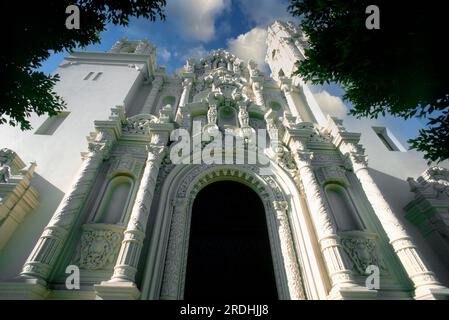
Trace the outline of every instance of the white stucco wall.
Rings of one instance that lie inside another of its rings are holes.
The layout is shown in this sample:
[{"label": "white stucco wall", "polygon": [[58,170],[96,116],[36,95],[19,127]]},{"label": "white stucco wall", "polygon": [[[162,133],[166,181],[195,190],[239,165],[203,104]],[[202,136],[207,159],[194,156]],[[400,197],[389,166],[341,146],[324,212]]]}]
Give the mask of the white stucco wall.
[{"label": "white stucco wall", "polygon": [[[23,132],[18,128],[5,125],[0,126],[0,147],[14,150],[26,164],[34,160],[37,164],[35,175],[32,180],[32,184],[40,194],[40,204],[18,228],[8,243],[0,253],[0,280],[9,279],[15,277],[36,243],[43,230],[68,189],[81,164],[81,152],[87,151],[87,143],[86,138],[94,129],[94,120],[108,119],[111,108],[117,105],[131,103],[136,89],[140,87],[145,69],[138,70],[133,67],[129,67],[127,63],[115,64],[99,61],[98,53],[93,61],[86,60],[76,63],[63,65],[54,71],[60,75],[60,80],[54,90],[65,99],[67,106],[68,116],[52,135],[43,135],[35,134],[36,131],[48,117],[46,116],[39,117],[33,114],[30,120],[33,130]],[[99,54],[101,58],[107,58],[114,55],[105,53]],[[90,79],[83,80],[89,72],[94,72]],[[92,80],[99,71],[103,73],[97,80]]]}]

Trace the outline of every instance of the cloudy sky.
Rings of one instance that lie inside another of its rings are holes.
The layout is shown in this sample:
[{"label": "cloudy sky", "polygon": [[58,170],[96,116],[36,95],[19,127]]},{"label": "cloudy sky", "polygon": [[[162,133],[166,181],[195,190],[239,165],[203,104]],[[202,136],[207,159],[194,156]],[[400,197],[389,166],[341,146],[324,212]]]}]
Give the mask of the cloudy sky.
[{"label": "cloudy sky", "polygon": [[[293,20],[292,16],[287,12],[288,0],[168,0],[166,10],[166,21],[151,22],[145,19],[133,19],[127,28],[110,25],[102,35],[102,40],[100,44],[90,46],[85,50],[92,51],[107,51],[118,38],[125,37],[132,39],[141,39],[146,38],[158,47],[158,63],[167,67],[168,71],[172,72],[185,63],[186,58],[193,56],[199,58],[205,55],[212,49],[225,48],[243,59],[252,58],[262,65],[266,49],[266,27],[276,19]],[[50,74],[61,61],[65,53],[54,55],[44,63],[42,70]]]}]

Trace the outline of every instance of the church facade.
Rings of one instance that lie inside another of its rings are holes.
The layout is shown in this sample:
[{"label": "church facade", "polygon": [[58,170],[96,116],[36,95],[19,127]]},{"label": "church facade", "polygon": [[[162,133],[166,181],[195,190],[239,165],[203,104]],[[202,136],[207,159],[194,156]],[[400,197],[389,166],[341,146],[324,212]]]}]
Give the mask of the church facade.
[{"label": "church facade", "polygon": [[119,40],[109,52],[75,52],[68,56],[56,71],[62,77],[55,90],[67,101],[67,110],[47,119],[32,117],[33,132],[24,132],[8,126],[0,129],[0,299],[159,299],[168,300],[212,296],[234,280],[231,288],[245,293],[249,298],[271,286],[274,299],[447,299],[449,295],[449,171],[441,166],[428,168],[421,154],[404,149],[399,127],[389,129],[379,120],[340,119],[325,113],[304,81],[293,74],[296,60],[303,60],[307,39],[293,24],[277,21],[268,28],[266,60],[272,74],[263,73],[253,61],[244,61],[224,50],[215,50],[202,60],[189,59],[180,71],[172,75],[156,64],[156,48],[147,41]]}]

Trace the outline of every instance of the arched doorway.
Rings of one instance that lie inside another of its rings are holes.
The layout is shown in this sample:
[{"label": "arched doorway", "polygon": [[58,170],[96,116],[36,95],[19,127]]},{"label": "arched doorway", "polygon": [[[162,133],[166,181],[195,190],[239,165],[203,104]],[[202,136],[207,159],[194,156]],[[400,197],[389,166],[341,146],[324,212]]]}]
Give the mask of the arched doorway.
[{"label": "arched doorway", "polygon": [[184,299],[208,299],[251,298],[274,299],[278,298],[264,206],[259,197],[253,190],[243,184],[231,181],[219,181],[209,185],[199,192],[193,203],[187,263],[184,295]]}]

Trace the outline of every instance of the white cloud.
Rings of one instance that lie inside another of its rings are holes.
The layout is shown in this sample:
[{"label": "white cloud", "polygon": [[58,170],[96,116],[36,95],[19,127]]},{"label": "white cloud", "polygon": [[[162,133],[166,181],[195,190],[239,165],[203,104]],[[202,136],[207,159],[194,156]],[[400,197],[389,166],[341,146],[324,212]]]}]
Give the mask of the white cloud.
[{"label": "white cloud", "polygon": [[327,115],[335,116],[339,118],[345,118],[347,114],[348,110],[341,98],[336,96],[331,95],[325,90],[318,92],[314,94],[316,100],[322,111]]},{"label": "white cloud", "polygon": [[277,19],[287,20],[293,17],[287,12],[287,8],[289,4],[287,0],[238,0],[238,3],[243,13],[248,16],[249,20],[255,23],[259,26],[265,27]]},{"label": "white cloud", "polygon": [[206,42],[214,38],[216,32],[215,23],[216,18],[231,7],[231,0],[174,0],[168,1],[167,8],[167,21],[172,22],[176,25],[181,33],[186,37],[192,40],[197,40]]},{"label": "white cloud", "polygon": [[264,63],[267,46],[266,41],[267,35],[267,31],[263,28],[256,27],[244,34],[242,34],[235,38],[228,39],[228,47],[230,52],[234,54],[238,57],[247,61],[252,58],[259,65],[259,69],[264,70],[265,61]]},{"label": "white cloud", "polygon": [[163,62],[167,62],[169,61],[171,57],[171,53],[165,48],[161,48],[161,50],[159,50],[159,56],[162,60]]}]

